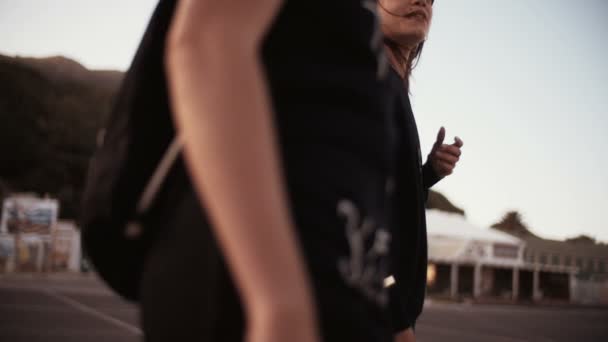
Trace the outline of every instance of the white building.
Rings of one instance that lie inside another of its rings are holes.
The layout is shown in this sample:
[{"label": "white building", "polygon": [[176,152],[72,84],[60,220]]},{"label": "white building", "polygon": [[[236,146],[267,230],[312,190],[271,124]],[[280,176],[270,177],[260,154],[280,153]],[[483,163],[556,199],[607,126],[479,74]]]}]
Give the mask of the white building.
[{"label": "white building", "polygon": [[538,300],[545,298],[560,300],[570,299],[570,289],[575,268],[554,268],[550,266],[529,264],[524,259],[525,241],[494,229],[477,227],[469,222],[461,215],[434,210],[427,210],[427,228],[429,243],[428,294],[457,298],[463,297]]}]

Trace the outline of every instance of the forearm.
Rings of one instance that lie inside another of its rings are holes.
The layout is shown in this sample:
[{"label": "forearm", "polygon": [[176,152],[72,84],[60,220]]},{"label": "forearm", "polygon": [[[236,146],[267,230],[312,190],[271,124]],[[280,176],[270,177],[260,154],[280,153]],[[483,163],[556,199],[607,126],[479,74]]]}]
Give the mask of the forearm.
[{"label": "forearm", "polygon": [[209,34],[206,42],[174,49],[168,55],[168,72],[174,111],[178,128],[183,137],[186,159],[195,187],[211,218],[214,230],[247,309],[289,305],[305,305],[312,303],[305,270],[288,212],[286,198],[283,187],[269,97],[256,50],[247,44],[240,44]]},{"label": "forearm", "polygon": [[397,342],[415,342],[415,336],[413,331],[410,327],[409,329],[402,331],[395,335],[394,341]]}]

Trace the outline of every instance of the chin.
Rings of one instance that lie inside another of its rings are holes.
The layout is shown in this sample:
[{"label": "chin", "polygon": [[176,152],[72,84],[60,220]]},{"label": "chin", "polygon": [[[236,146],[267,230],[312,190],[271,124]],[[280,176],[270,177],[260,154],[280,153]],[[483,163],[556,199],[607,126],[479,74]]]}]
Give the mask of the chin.
[{"label": "chin", "polygon": [[390,39],[402,45],[409,46],[416,46],[420,43],[424,41],[426,36],[425,32],[422,30],[413,30],[405,30],[388,35],[386,36]]}]

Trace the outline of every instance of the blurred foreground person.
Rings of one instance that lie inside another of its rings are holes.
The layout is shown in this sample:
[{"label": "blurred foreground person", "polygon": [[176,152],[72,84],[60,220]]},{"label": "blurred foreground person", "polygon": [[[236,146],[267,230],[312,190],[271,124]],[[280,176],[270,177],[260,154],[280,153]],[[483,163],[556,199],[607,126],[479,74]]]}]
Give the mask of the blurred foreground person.
[{"label": "blurred foreground person", "polygon": [[409,98],[409,77],[420,55],[429,30],[433,11],[433,0],[379,0],[378,5],[384,39],[384,43],[391,65],[389,78],[396,87],[400,87],[400,95],[395,106],[403,130],[398,143],[401,156],[397,169],[398,175],[395,194],[395,220],[392,227],[393,243],[391,247],[391,268],[395,282],[390,288],[390,307],[392,315],[392,324],[398,342],[415,341],[414,328],[417,319],[422,311],[425,296],[427,261],[427,244],[425,206],[429,189],[441,179],[452,173],[460,157],[463,143],[457,136],[453,145],[444,144],[446,130],[442,127],[439,131],[436,141],[428,157],[426,164],[422,165],[419,137]]},{"label": "blurred foreground person", "polygon": [[155,231],[143,268],[139,293],[146,341],[253,341],[257,342],[312,341],[392,341],[387,291],[382,284],[389,271],[390,211],[393,205],[389,186],[396,175],[395,118],[392,105],[403,88],[389,83],[388,62],[383,48],[376,1],[342,0],[229,0],[180,0],[166,42],[165,64],[172,109],[178,133],[184,147],[185,161],[172,170],[154,208],[149,226]]}]

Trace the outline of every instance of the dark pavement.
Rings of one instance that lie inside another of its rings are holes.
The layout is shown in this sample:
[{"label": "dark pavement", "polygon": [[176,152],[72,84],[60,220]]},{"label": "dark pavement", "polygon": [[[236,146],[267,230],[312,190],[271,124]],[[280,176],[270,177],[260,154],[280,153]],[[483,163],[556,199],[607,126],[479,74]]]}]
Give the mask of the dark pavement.
[{"label": "dark pavement", "polygon": [[428,303],[418,324],[418,339],[423,342],[455,341],[478,342],[519,342],[523,341],[538,342],[608,342],[608,309],[574,308],[555,308],[506,305],[502,306],[496,305],[438,304]]},{"label": "dark pavement", "polygon": [[51,342],[99,342],[104,341],[127,342],[142,340],[138,324],[138,315],[136,307],[125,302],[115,296],[101,285],[93,276],[63,275],[42,276],[0,276],[0,342],[36,342],[40,341]]},{"label": "dark pavement", "polygon": [[[142,337],[138,325],[138,316],[136,307],[121,300],[106,289],[92,276],[62,274],[45,276],[38,275],[0,276],[0,342],[74,342],[78,341],[91,342],[111,341],[122,342],[142,341]],[[528,341],[535,342],[564,341],[587,342],[608,342],[608,310],[585,308],[559,308],[483,305],[451,304],[429,302],[417,327],[418,341],[423,342],[478,342],[511,342]]]}]

